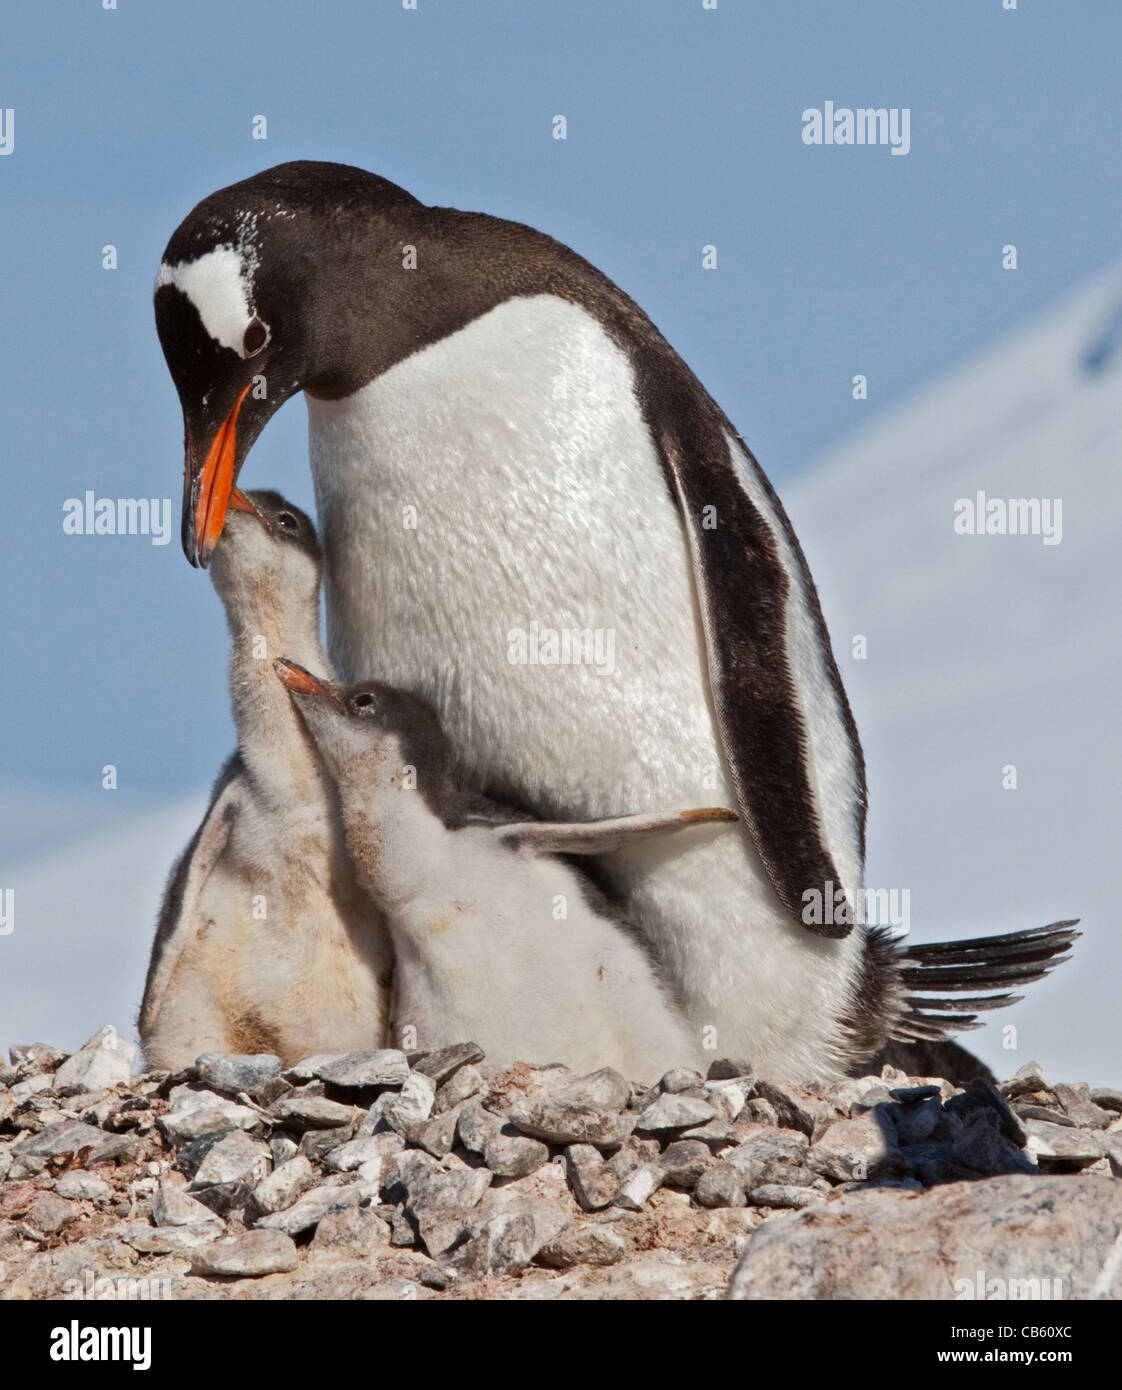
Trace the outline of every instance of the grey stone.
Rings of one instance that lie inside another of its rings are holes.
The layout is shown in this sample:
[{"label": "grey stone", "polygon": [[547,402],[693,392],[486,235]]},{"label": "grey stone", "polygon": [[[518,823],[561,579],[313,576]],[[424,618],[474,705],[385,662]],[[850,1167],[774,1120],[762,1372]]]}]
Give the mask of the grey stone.
[{"label": "grey stone", "polygon": [[311,1074],[332,1085],[352,1089],[403,1085],[410,1073],[405,1054],[395,1049],[382,1049],[343,1055],[319,1061]]},{"label": "grey stone", "polygon": [[361,1183],[339,1186],[331,1186],[332,1179],[325,1184],[306,1192],[287,1208],[264,1216],[256,1221],[255,1228],[281,1231],[290,1236],[295,1237],[315,1228],[329,1211],[360,1205],[372,1195]]},{"label": "grey stone", "polygon": [[[362,1136],[348,1141],[331,1150],[326,1156],[324,1165],[329,1172],[347,1172],[356,1170],[371,1162],[376,1164],[379,1172],[390,1152],[399,1152],[405,1143],[399,1135]],[[392,1150],[387,1147],[387,1139],[396,1140],[396,1149]]]},{"label": "grey stone", "polygon": [[754,1073],[751,1063],[743,1059],[735,1059],[726,1058],[715,1060],[710,1064],[707,1073],[707,1079],[713,1081],[733,1079],[739,1077],[752,1078]]},{"label": "grey stone", "polygon": [[[355,1137],[357,1125],[353,1123],[340,1128],[332,1129],[310,1129],[305,1132],[300,1141],[299,1152],[316,1165],[324,1165],[330,1154],[334,1152],[343,1144]],[[356,1119],[362,1113],[356,1111]]]},{"label": "grey stone", "polygon": [[686,1091],[695,1090],[701,1087],[703,1080],[700,1072],[691,1068],[680,1067],[672,1069],[664,1074],[658,1083],[660,1091],[667,1093],[676,1094]]},{"label": "grey stone", "polygon": [[152,1219],[156,1226],[186,1226],[215,1221],[214,1213],[192,1196],[183,1188],[165,1181],[157,1184],[151,1200]]},{"label": "grey stone", "polygon": [[774,1107],[780,1127],[801,1131],[813,1139],[838,1117],[840,1110],[833,1103],[814,1093],[804,1086],[763,1078],[756,1082],[757,1097],[767,1100]]},{"label": "grey stone", "polygon": [[1115,1117],[1108,1109],[1102,1108],[1092,1100],[1089,1086],[1085,1083],[1074,1084],[1056,1083],[1054,1092],[1065,1114],[1076,1124],[1084,1128],[1097,1129],[1105,1129]]},{"label": "grey stone", "polygon": [[268,1092],[270,1084],[280,1079],[281,1059],[271,1054],[253,1054],[247,1055],[207,1053],[197,1057],[195,1067],[198,1080],[206,1086],[235,1098],[243,1093],[256,1100]]},{"label": "grey stone", "polygon": [[434,1116],[454,1109],[463,1102],[479,1094],[485,1084],[483,1074],[476,1066],[469,1064],[455,1071],[447,1080],[440,1084],[435,1097],[433,1107]]},{"label": "grey stone", "polygon": [[708,1146],[699,1140],[678,1140],[669,1144],[662,1156],[663,1183],[669,1186],[692,1191],[703,1171],[715,1161]]},{"label": "grey stone", "polygon": [[186,1084],[175,1087],[170,1093],[168,1111],[157,1119],[157,1124],[163,1133],[177,1146],[211,1134],[234,1130],[259,1131],[265,1127],[262,1118],[255,1110],[222,1097],[198,1085]]},{"label": "grey stone", "polygon": [[641,1112],[635,1122],[636,1129],[649,1132],[690,1129],[707,1123],[717,1115],[714,1107],[707,1102],[668,1091]]},{"label": "grey stone", "polygon": [[568,1083],[552,1092],[555,1102],[571,1102],[614,1110],[621,1110],[626,1106],[630,1096],[630,1087],[621,1075],[612,1068],[604,1068]]},{"label": "grey stone", "polygon": [[752,1084],[748,1077],[728,1080],[708,1081],[705,1086],[705,1097],[714,1109],[716,1118],[730,1122],[734,1121],[743,1113]]},{"label": "grey stone", "polygon": [[82,1048],[63,1062],[54,1073],[53,1089],[60,1095],[64,1096],[112,1087],[129,1081],[138,1050],[135,1045],[119,1035],[114,1028],[107,1027],[100,1030],[84,1044]]},{"label": "grey stone", "polygon": [[199,1275],[234,1277],[259,1277],[270,1274],[291,1272],[299,1266],[299,1257],[294,1241],[281,1231],[254,1229],[233,1237],[220,1239],[201,1247],[191,1254],[191,1273]]},{"label": "grey stone", "polygon": [[756,1187],[768,1182],[783,1180],[783,1175],[790,1167],[802,1164],[810,1149],[809,1141],[803,1132],[794,1130],[772,1130],[761,1128],[745,1138],[738,1146],[724,1154],[722,1160],[736,1170],[747,1187]]},{"label": "grey stone", "polygon": [[375,1101],[362,1124],[364,1128],[378,1117],[394,1131],[405,1136],[416,1126],[428,1120],[432,1112],[436,1089],[435,1082],[423,1073],[412,1072],[406,1077],[399,1092],[386,1092]]},{"label": "grey stone", "polygon": [[390,1228],[374,1211],[366,1207],[345,1207],[330,1210],[320,1219],[311,1242],[312,1252],[325,1252],[337,1257],[346,1256],[365,1258],[388,1246],[390,1239]]},{"label": "grey stone", "polygon": [[812,1146],[807,1159],[808,1166],[833,1181],[840,1182],[881,1177],[904,1177],[912,1175],[907,1159],[892,1138],[887,1137],[873,1118],[867,1116],[854,1119],[835,1120]]},{"label": "grey stone", "polygon": [[1019,1119],[1023,1121],[1030,1119],[1040,1120],[1068,1128],[1076,1128],[1076,1122],[1060,1109],[1034,1104],[1027,1104],[1021,1101],[1015,1101],[1013,1107]]},{"label": "grey stone", "polygon": [[560,1099],[553,1095],[517,1103],[508,1112],[508,1120],[524,1133],[548,1142],[568,1145],[577,1144],[591,1144],[599,1148],[615,1148],[630,1134],[635,1116],[591,1104]]},{"label": "grey stone", "polygon": [[438,1089],[445,1084],[458,1072],[466,1066],[482,1061],[485,1053],[477,1044],[469,1042],[451,1046],[424,1054],[413,1063],[413,1069],[429,1077],[435,1082]]},{"label": "grey stone", "polygon": [[107,1137],[101,1130],[77,1120],[65,1120],[45,1127],[39,1134],[32,1134],[15,1142],[11,1150],[14,1159],[24,1160],[65,1158],[89,1150],[91,1155],[105,1144]]},{"label": "grey stone", "polygon": [[529,1175],[549,1160],[549,1147],[541,1141],[519,1133],[513,1126],[503,1126],[487,1138],[483,1151],[484,1164],[496,1177],[521,1178]]},{"label": "grey stone", "polygon": [[55,1191],[59,1196],[69,1200],[86,1200],[101,1204],[109,1199],[113,1190],[109,1184],[94,1174],[81,1169],[74,1169],[62,1175],[55,1183]]},{"label": "grey stone", "polygon": [[211,1243],[222,1236],[226,1228],[221,1220],[212,1216],[211,1220],[183,1226],[163,1226],[153,1229],[143,1222],[129,1227],[123,1238],[133,1249],[143,1254],[166,1255],[187,1255],[203,1245]]},{"label": "grey stone", "polygon": [[747,1204],[746,1184],[740,1172],[728,1162],[716,1161],[699,1176],[694,1193],[694,1198],[701,1207],[710,1208],[743,1207]]},{"label": "grey stone", "polygon": [[27,1225],[45,1235],[54,1235],[60,1232],[73,1222],[81,1214],[75,1205],[50,1192],[44,1191],[34,1198],[24,1215],[23,1219]]},{"label": "grey stone", "polygon": [[52,1073],[72,1055],[65,1050],[42,1043],[13,1045],[8,1054],[14,1067],[25,1074],[38,1073]]},{"label": "grey stone", "polygon": [[586,1222],[571,1225],[541,1247],[536,1257],[538,1262],[552,1268],[567,1269],[577,1265],[604,1267],[617,1263],[628,1249],[627,1242],[607,1224]]},{"label": "grey stone", "polygon": [[1002,1083],[1001,1090],[1007,1101],[1032,1092],[1051,1090],[1051,1085],[1039,1064],[1034,1061],[1030,1061],[1020,1068],[1010,1080]]},{"label": "grey stone", "polygon": [[291,1206],[299,1197],[317,1182],[317,1173],[305,1155],[297,1155],[277,1167],[258,1181],[252,1192],[252,1203],[257,1212],[266,1215],[282,1211]]},{"label": "grey stone", "polygon": [[1101,1108],[1108,1110],[1117,1114],[1122,1112],[1122,1091],[1112,1088],[1100,1087],[1093,1089],[1090,1093],[1091,1100]]},{"label": "grey stone", "polygon": [[276,1122],[285,1128],[299,1131],[331,1129],[339,1128],[353,1123],[357,1117],[355,1107],[330,1100],[321,1096],[307,1095],[295,1090],[275,1101],[270,1108],[270,1113]]},{"label": "grey stone", "polygon": [[577,1144],[568,1147],[565,1152],[566,1175],[571,1189],[579,1205],[587,1212],[607,1207],[614,1201],[620,1186],[619,1177],[608,1165],[595,1147],[587,1144]]},{"label": "grey stone", "polygon": [[450,1261],[456,1272],[478,1278],[519,1273],[529,1265],[539,1247],[535,1239],[534,1223],[530,1216],[517,1210],[498,1213],[487,1221],[478,1232],[456,1250]]},{"label": "grey stone", "polygon": [[766,1207],[800,1209],[821,1203],[824,1199],[824,1194],[810,1187],[776,1183],[772,1183],[753,1188],[747,1196],[752,1205]]},{"label": "grey stone", "polygon": [[482,1155],[485,1149],[488,1139],[499,1132],[504,1125],[501,1118],[486,1108],[482,1100],[476,1096],[464,1104],[457,1117],[457,1135],[462,1146],[471,1152]]},{"label": "grey stone", "polygon": [[459,1110],[452,1110],[409,1126],[404,1136],[411,1145],[422,1148],[436,1158],[441,1158],[451,1151],[456,1141]]},{"label": "grey stone", "polygon": [[774,1128],[779,1128],[778,1112],[769,1100],[758,1096],[752,1096],[748,1100],[740,1118],[745,1119],[752,1123]]},{"label": "grey stone", "polygon": [[[429,1254],[434,1257],[442,1254],[454,1244],[464,1229],[466,1215],[480,1201],[490,1185],[491,1173],[485,1168],[445,1171],[429,1159],[432,1168],[399,1161],[399,1176],[406,1193],[406,1210]],[[402,1155],[401,1159],[422,1157],[428,1159],[428,1155]]]},{"label": "grey stone", "polygon": [[1064,1299],[1115,1298],[1122,1296],[1122,1265],[1112,1256],[1122,1225],[1122,1185],[1113,1180],[1009,1176],[916,1192],[887,1187],[853,1191],[813,1210],[774,1217],[755,1229],[731,1279],[729,1299],[956,1300],[993,1297],[991,1283],[1000,1297]]},{"label": "grey stone", "polygon": [[638,1167],[623,1180],[615,1200],[616,1205],[627,1210],[640,1211],[660,1185],[662,1177],[662,1171],[660,1165],[649,1163]]},{"label": "grey stone", "polygon": [[210,1186],[237,1183],[254,1185],[262,1179],[269,1170],[271,1159],[267,1146],[251,1138],[242,1131],[236,1130],[230,1132],[209,1148],[196,1169],[191,1184],[192,1190]]},{"label": "grey stone", "polygon": [[292,1158],[299,1152],[299,1146],[290,1136],[276,1131],[269,1139],[269,1147],[274,1167],[278,1167]]},{"label": "grey stone", "polygon": [[1060,1126],[1037,1120],[1030,1120],[1025,1123],[1028,1134],[1027,1151],[1035,1157],[1045,1171],[1051,1168],[1071,1166],[1080,1167],[1094,1162],[1106,1152],[1104,1145],[1097,1132]]}]

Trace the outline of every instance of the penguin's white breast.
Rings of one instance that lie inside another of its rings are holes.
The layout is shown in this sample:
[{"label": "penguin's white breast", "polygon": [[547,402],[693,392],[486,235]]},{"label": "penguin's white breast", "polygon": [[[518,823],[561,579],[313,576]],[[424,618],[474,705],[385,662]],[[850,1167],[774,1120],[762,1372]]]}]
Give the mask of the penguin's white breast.
[{"label": "penguin's white breast", "polygon": [[326,588],[332,656],[349,677],[384,679],[418,691],[436,702],[461,757],[476,776],[574,814],[601,815],[672,804],[699,805],[727,794],[706,698],[700,635],[683,529],[634,392],[631,362],[588,311],[551,295],[509,300],[457,333],[413,355],[350,397],[334,403],[308,398],[311,458],[327,554]]}]

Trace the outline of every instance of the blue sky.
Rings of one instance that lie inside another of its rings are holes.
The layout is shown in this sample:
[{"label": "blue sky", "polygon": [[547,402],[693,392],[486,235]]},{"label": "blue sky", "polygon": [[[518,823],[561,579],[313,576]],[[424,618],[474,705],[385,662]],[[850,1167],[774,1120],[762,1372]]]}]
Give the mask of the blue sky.
[{"label": "blue sky", "polygon": [[[579,249],[640,301],[726,408],[780,488],[822,449],[943,367],[1032,314],[1118,253],[1122,181],[1112,177],[1120,141],[1115,59],[1122,46],[1122,8],[1110,3],[972,0],[908,7],[893,0],[702,6],[702,0],[568,0],[561,6],[510,0],[419,0],[414,12],[391,0],[169,4],[62,0],[49,6],[4,5],[0,105],[15,109],[15,152],[1,160],[4,485],[0,535],[4,585],[4,786],[91,796],[91,814],[206,783],[232,741],[223,680],[224,634],[216,598],[173,543],[159,548],[142,537],[64,537],[62,503],[81,495],[170,497],[178,513],[182,425],[151,322],[150,285],[167,237],[197,199],[221,185],[293,156],[357,162],[399,182],[424,199],[529,221]],[[902,159],[881,148],[806,148],[800,139],[802,109],[824,103],[911,107],[912,151]],[[243,474],[248,485],[276,485],[309,502],[302,403],[293,401],[270,425]],[[869,401],[850,399],[853,373],[869,375]],[[118,791],[98,790],[103,764],[118,766]],[[1001,270],[1000,246],[1018,245],[1019,270]],[[718,270],[701,270],[703,245],[718,247]],[[254,115],[268,116],[268,140],[250,138]],[[101,269],[101,248],[116,245],[119,269]],[[567,116],[568,140],[551,138],[553,115]]]}]

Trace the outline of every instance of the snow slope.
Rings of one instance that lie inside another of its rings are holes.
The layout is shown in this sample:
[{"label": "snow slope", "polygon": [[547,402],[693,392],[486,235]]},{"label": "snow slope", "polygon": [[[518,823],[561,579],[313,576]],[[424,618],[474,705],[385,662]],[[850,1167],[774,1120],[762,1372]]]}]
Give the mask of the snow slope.
[{"label": "snow slope", "polygon": [[[822,459],[784,498],[812,567],[865,746],[870,784],[869,884],[910,889],[911,924],[917,941],[1018,929],[1065,917],[1081,917],[1084,932],[1071,961],[969,1042],[1000,1075],[1035,1057],[1051,1075],[1117,1085],[1122,1074],[1122,1035],[1118,1007],[1122,949],[1113,894],[1122,816],[1122,742],[1118,734],[1122,641],[1117,535],[1122,523],[1122,265],[1117,265],[1042,318],[888,412]],[[954,530],[955,502],[983,490],[988,497],[1062,499],[1062,540],[1047,546],[1040,535],[959,535]],[[867,660],[853,659],[852,637],[867,638]],[[1016,767],[1016,790],[1003,789],[1003,768]]]}]

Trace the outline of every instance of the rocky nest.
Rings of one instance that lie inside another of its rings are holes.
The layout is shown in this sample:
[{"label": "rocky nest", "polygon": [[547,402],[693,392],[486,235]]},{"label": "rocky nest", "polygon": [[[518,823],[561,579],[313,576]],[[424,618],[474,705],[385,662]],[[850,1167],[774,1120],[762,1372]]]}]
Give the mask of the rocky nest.
[{"label": "rocky nest", "polygon": [[998,1088],[979,1078],[965,1088],[885,1067],[882,1074],[807,1088],[758,1077],[744,1060],[714,1060],[706,1074],[676,1069],[648,1089],[606,1069],[580,1078],[558,1065],[492,1070],[472,1043],[423,1054],[389,1050],[312,1058],[286,1069],[276,1057],[205,1055],[186,1071],[133,1073],[136,1048],[106,1028],[73,1055],[43,1044],[15,1047],[0,1074],[0,1299],[80,1298],[264,1299],[964,1297],[961,1280],[1060,1279],[1064,1297],[1122,1293],[1122,1091],[1050,1083],[1034,1062]]}]

